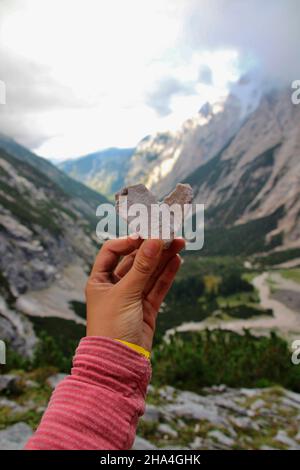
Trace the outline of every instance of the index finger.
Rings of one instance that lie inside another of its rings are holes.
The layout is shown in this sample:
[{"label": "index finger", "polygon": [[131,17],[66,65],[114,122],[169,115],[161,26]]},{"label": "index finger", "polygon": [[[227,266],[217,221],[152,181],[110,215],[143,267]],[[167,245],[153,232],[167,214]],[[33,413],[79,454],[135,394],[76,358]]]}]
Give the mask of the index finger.
[{"label": "index finger", "polygon": [[104,243],[97,256],[91,272],[91,277],[96,276],[99,274],[108,273],[112,273],[117,265],[121,256],[126,255],[130,253],[136,249],[141,245],[142,241],[141,239],[134,239],[129,237],[127,238],[121,238],[107,241]]}]

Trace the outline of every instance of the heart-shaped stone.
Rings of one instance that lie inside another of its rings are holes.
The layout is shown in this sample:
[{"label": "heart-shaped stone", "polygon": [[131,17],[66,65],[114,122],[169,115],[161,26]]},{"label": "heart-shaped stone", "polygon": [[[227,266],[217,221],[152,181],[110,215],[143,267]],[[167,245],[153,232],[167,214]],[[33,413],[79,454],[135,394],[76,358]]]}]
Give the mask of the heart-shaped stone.
[{"label": "heart-shaped stone", "polygon": [[[141,238],[161,238],[164,242],[164,248],[168,247],[182,224],[186,215],[187,205],[191,204],[193,196],[193,190],[189,184],[183,184],[179,183],[173,191],[160,202],[157,199],[143,184],[139,184],[123,188],[115,195],[116,201],[116,210],[123,219],[129,224],[138,218],[140,222],[139,229],[136,231]],[[130,209],[138,209],[134,214],[129,215]],[[138,205],[133,208],[132,205]]]}]

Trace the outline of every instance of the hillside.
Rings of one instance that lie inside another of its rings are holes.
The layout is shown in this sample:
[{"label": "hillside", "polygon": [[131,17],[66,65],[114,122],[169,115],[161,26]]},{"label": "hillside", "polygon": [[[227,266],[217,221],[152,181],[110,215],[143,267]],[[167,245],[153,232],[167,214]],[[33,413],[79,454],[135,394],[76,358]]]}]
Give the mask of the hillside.
[{"label": "hillside", "polygon": [[239,131],[217,155],[206,164],[200,167],[185,179],[193,186],[197,202],[204,202],[207,206],[207,221],[212,226],[233,226],[252,223],[267,218],[274,217],[276,224],[270,227],[266,237],[267,242],[283,245],[287,248],[299,246],[300,230],[300,137],[299,130],[300,108],[291,104],[288,93],[284,92],[274,92],[264,97],[255,112],[248,118]]},{"label": "hillside", "polygon": [[75,200],[75,198],[78,210],[83,215],[94,220],[96,208],[100,203],[106,202],[106,198],[101,194],[100,195],[86,186],[77,182],[44,158],[38,156],[12,139],[0,134],[0,149],[4,150],[16,159],[31,165],[45,175],[67,195]]},{"label": "hillside", "polygon": [[[87,263],[91,262],[95,249],[91,236],[92,228],[90,220],[82,217],[83,206],[78,208],[78,197],[73,198],[45,174],[25,161],[18,160],[4,150],[0,150],[0,224],[1,248],[0,267],[1,275],[13,295],[17,295],[29,289],[38,289],[48,284],[53,280],[60,270],[76,256]],[[89,203],[90,213],[93,206]]]},{"label": "hillside", "polygon": [[[83,300],[84,285],[87,273],[94,258],[97,248],[97,241],[94,235],[96,220],[95,212],[98,204],[107,200],[101,195],[68,177],[49,162],[35,155],[11,140],[1,137],[0,142],[0,328],[0,337],[6,341],[8,346],[26,357],[32,355],[36,346],[37,340],[32,321],[24,314],[40,316],[54,315],[74,320],[63,324],[67,326],[69,338],[74,323],[85,323],[69,307],[69,300]],[[43,320],[42,329],[48,330],[47,324]],[[36,300],[28,299],[28,295],[37,296]],[[54,323],[58,326],[62,324],[56,319]]]},{"label": "hillside", "polygon": [[109,198],[113,198],[115,192],[117,192],[124,184],[125,178],[127,174],[130,162],[130,159],[134,151],[134,148],[110,148],[105,150],[97,152],[71,160],[67,160],[59,164],[59,168],[71,177],[85,184],[91,188],[103,194]]}]

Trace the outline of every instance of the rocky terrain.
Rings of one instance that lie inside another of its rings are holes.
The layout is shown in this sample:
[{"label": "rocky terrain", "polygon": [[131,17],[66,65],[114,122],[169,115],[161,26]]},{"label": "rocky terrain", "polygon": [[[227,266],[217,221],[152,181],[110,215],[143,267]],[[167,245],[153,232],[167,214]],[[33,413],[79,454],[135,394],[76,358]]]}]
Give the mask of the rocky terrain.
[{"label": "rocky terrain", "polygon": [[180,391],[170,387],[166,387],[159,389],[150,388],[146,412],[140,423],[138,434],[134,448],[155,448],[220,449],[300,449],[300,431],[299,427],[300,407],[300,395],[280,388],[254,389],[232,389],[221,385],[204,389],[198,394],[187,391]]},{"label": "rocky terrain", "polygon": [[[46,295],[35,304],[21,300],[22,296],[31,292],[40,292],[59,281],[63,286],[69,297],[65,302],[66,306],[69,300],[83,300],[76,291],[83,293],[86,274],[95,256],[97,245],[95,234],[96,219],[95,214],[97,205],[107,200],[102,196],[68,177],[49,162],[32,154],[11,140],[0,137],[0,311],[0,337],[21,354],[27,356],[32,355],[36,343],[36,339],[31,323],[22,313],[43,315],[43,307],[46,314]],[[77,276],[65,276],[67,267],[73,265]],[[53,301],[61,296],[57,293],[50,300],[54,308],[63,306]],[[58,308],[58,316],[63,314],[63,308]]]},{"label": "rocky terrain", "polygon": [[91,261],[95,251],[90,234],[92,230],[87,220],[82,219],[81,215],[76,206],[76,202],[69,197],[45,175],[26,163],[18,161],[4,151],[0,151],[0,170],[1,238],[0,243],[1,249],[0,268],[2,276],[5,280],[12,296],[17,296],[27,290],[42,288],[54,279],[58,272],[76,256],[87,263]]},{"label": "rocky terrain", "polygon": [[[300,395],[278,387],[262,389],[232,389],[221,385],[200,390],[198,394],[187,391],[181,391],[169,386],[159,388],[149,387],[145,416],[139,422],[137,437],[133,449],[300,449]],[[64,376],[63,374],[51,374],[50,370],[43,373],[35,371],[21,376],[14,374],[0,376],[0,449],[21,449],[37,425],[43,413],[52,390]]]}]

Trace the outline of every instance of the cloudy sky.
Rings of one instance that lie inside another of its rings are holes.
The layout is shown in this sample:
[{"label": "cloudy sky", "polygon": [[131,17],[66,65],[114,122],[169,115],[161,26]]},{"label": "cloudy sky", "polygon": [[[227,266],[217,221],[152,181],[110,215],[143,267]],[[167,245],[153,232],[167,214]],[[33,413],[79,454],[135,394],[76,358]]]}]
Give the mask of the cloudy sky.
[{"label": "cloudy sky", "polygon": [[147,134],[160,130],[175,129],[187,118],[195,114],[204,102],[217,100],[219,96],[226,96],[232,83],[249,70],[256,69],[256,75],[269,84],[288,84],[295,79],[300,79],[299,61],[300,37],[300,0],[51,0],[0,0],[0,79],[6,83],[6,105],[0,105],[0,132],[12,137],[45,157],[58,160],[80,155],[110,146],[133,146]]}]

